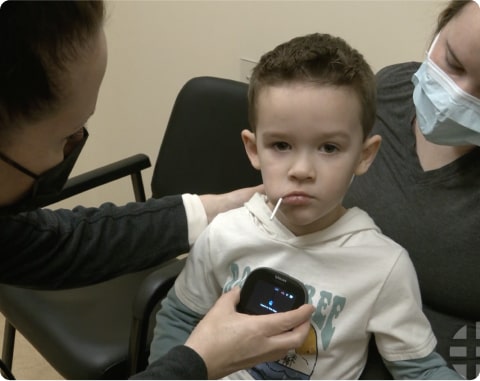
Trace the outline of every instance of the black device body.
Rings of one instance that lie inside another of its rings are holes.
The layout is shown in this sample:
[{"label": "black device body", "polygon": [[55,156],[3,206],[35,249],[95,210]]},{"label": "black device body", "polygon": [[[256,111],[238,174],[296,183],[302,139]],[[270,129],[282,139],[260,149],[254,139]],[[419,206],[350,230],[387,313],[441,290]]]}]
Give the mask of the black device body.
[{"label": "black device body", "polygon": [[292,277],[282,272],[269,268],[262,267],[251,272],[245,281],[241,291],[240,301],[237,307],[238,312],[255,315],[260,315],[272,313],[283,312],[295,309],[308,302],[308,293],[303,283]]}]

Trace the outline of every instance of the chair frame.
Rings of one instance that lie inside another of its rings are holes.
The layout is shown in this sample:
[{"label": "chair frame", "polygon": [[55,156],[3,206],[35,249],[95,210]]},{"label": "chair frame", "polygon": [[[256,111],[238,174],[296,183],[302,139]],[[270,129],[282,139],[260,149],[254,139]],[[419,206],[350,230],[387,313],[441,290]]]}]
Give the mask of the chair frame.
[{"label": "chair frame", "polygon": [[[131,180],[135,199],[138,202],[145,202],[146,198],[141,171],[151,166],[150,160],[148,156],[144,154],[137,154],[129,157],[74,177],[68,180],[62,191],[58,194],[44,201],[40,207],[46,206],[73,196],[113,181],[129,176]],[[5,322],[4,335],[2,349],[2,359],[5,364],[10,370],[12,369],[16,329],[6,317]],[[134,356],[129,353],[130,358],[129,363],[136,363],[136,355]],[[4,372],[0,372],[5,376],[7,376]],[[129,371],[129,375],[134,374]]]}]

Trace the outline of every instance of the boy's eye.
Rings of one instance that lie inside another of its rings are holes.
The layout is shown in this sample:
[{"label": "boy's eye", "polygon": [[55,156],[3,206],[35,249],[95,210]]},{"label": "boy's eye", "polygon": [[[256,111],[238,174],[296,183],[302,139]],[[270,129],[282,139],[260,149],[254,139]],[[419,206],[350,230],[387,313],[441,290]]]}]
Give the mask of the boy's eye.
[{"label": "boy's eye", "polygon": [[274,149],[275,148],[279,151],[284,151],[289,149],[290,147],[290,145],[288,143],[284,142],[277,142],[273,144]]},{"label": "boy's eye", "polygon": [[332,144],[325,144],[320,147],[320,151],[325,153],[330,154],[334,153],[338,151],[338,147],[336,145]]}]

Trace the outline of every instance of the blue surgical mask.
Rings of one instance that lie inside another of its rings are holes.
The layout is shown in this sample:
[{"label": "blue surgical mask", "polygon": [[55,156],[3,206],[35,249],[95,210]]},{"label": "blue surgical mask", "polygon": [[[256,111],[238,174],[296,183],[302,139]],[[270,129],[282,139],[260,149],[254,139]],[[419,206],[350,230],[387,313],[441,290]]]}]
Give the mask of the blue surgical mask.
[{"label": "blue surgical mask", "polygon": [[480,100],[464,91],[439,67],[430,59],[430,53],[438,38],[438,34],[427,54],[426,59],[411,79],[414,84],[413,100],[416,108],[417,124],[426,139],[436,144],[453,146],[462,145],[473,145],[480,146]]}]

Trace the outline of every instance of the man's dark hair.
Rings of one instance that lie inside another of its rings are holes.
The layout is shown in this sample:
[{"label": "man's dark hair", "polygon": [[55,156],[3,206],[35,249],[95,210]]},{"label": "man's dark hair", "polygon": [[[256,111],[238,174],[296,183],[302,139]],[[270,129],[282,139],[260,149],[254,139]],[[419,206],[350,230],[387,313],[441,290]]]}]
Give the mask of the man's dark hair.
[{"label": "man's dark hair", "polygon": [[3,3],[0,8],[0,134],[13,128],[18,122],[33,121],[56,109],[63,94],[62,80],[68,72],[67,65],[80,57],[98,34],[103,25],[105,10],[103,1],[16,1],[10,0]]}]

